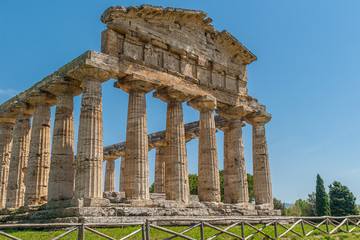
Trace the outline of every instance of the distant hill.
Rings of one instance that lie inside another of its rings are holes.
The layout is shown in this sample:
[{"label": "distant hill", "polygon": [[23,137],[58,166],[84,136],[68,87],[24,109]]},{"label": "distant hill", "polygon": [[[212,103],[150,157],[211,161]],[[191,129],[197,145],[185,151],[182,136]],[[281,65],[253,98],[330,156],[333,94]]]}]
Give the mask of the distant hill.
[{"label": "distant hill", "polygon": [[289,203],[285,203],[285,207],[287,208],[295,204]]}]

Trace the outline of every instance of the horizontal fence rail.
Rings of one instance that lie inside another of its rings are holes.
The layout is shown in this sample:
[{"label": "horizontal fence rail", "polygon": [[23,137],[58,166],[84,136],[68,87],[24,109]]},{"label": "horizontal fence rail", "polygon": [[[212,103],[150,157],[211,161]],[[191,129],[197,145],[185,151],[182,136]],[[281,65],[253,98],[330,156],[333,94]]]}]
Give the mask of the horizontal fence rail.
[{"label": "horizontal fence rail", "polygon": [[[172,226],[185,226],[187,222],[197,222],[181,232],[177,232],[167,228],[163,225],[156,224],[156,222],[162,222],[167,220],[152,219],[148,219],[142,222],[120,223],[110,223],[106,224],[96,223],[60,223],[38,224],[0,224],[0,235],[4,236],[10,239],[22,240],[2,230],[8,229],[65,229],[67,231],[51,240],[58,240],[68,235],[73,232],[77,232],[77,236],[78,240],[86,240],[85,233],[87,231],[107,239],[116,240],[116,239],[93,228],[123,228],[131,226],[140,228],[129,233],[119,240],[127,239],[137,234],[141,233],[141,239],[148,240],[152,238],[150,230],[152,229],[172,235],[164,239],[169,240],[178,237],[182,239],[194,240],[198,239],[205,240],[210,240],[215,239],[221,235],[226,235],[235,239],[247,240],[257,235],[270,239],[288,238],[292,236],[307,237],[316,232],[325,235],[332,235],[340,232],[349,233],[353,233],[358,227],[360,230],[360,216],[352,216],[336,217],[324,216],[322,217],[279,217],[275,218],[267,217],[239,218],[216,218],[197,220],[192,218],[174,219],[166,219],[172,222]],[[194,238],[185,234],[191,231],[198,231],[200,238]],[[217,233],[208,237],[210,229],[217,231]],[[231,232],[229,231],[237,227],[238,233]],[[264,230],[272,230],[272,233],[266,232]],[[252,230],[251,234],[248,230]]]}]

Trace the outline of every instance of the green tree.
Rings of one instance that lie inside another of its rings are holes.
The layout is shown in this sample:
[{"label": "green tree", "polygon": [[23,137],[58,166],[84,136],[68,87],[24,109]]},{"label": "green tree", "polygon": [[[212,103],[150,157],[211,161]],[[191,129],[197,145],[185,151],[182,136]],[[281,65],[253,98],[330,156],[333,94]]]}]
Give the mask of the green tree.
[{"label": "green tree", "polygon": [[306,200],[298,199],[295,203],[295,205],[299,206],[299,207],[301,211],[301,216],[309,216],[310,212],[310,207],[307,201]]},{"label": "green tree", "polygon": [[286,210],[285,203],[281,202],[282,201],[275,198],[273,198],[274,208],[275,209],[281,210],[281,215],[285,216],[286,214]]},{"label": "green tree", "polygon": [[334,181],[329,187],[329,192],[330,204],[331,214],[334,216],[341,216],[354,215],[358,214],[358,211],[355,202],[356,199],[353,194],[348,188],[349,187],[344,186],[339,182],[338,181]]},{"label": "green tree", "polygon": [[189,174],[189,182],[190,194],[193,195],[198,195],[198,178],[197,174]]},{"label": "green tree", "polygon": [[254,190],[253,179],[253,175],[249,174],[247,174],[248,190],[249,197],[249,201],[250,203],[254,202]]},{"label": "green tree", "polygon": [[325,190],[323,179],[321,178],[319,174],[317,174],[316,187],[316,211],[318,216],[330,216],[331,214],[330,209],[330,205],[328,195]]},{"label": "green tree", "polygon": [[308,199],[306,200],[309,205],[309,216],[317,216],[316,209],[316,193],[314,192],[310,193],[312,194],[308,194]]},{"label": "green tree", "polygon": [[221,198],[222,203],[224,200],[224,170],[220,170],[219,173],[220,184]]},{"label": "green tree", "polygon": [[301,207],[300,209],[299,205],[295,205],[295,204],[291,206],[286,209],[286,216],[301,216]]},{"label": "green tree", "polygon": [[149,192],[152,193],[154,193],[154,183],[152,183],[152,184],[149,188]]}]

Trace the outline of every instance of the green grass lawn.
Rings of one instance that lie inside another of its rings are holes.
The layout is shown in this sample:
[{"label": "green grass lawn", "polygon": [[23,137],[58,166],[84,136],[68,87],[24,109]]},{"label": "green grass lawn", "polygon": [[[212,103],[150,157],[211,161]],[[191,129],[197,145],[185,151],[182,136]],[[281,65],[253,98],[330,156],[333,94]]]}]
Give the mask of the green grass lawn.
[{"label": "green grass lawn", "polygon": [[[3,230],[7,233],[21,239],[28,240],[38,239],[40,240],[51,239],[65,232],[65,230],[60,230],[56,231],[52,230]],[[338,233],[335,235],[327,235],[318,230],[317,230],[309,237],[298,237],[292,233],[288,233],[285,238],[293,240],[300,239],[340,239],[338,240],[346,239],[360,239],[360,228],[351,233]],[[120,239],[141,227],[126,227],[124,228],[110,228],[102,229],[96,228],[97,231],[104,233],[116,239]],[[152,228],[151,227],[150,233],[151,239],[164,239],[172,235]],[[195,228],[184,235],[197,239],[200,239],[200,228]],[[219,232],[218,231],[209,227],[205,227],[204,230],[206,239],[210,237]],[[92,240],[93,239],[107,239],[86,230],[86,239]],[[72,240],[77,240],[77,230],[61,239]],[[274,227],[271,226],[264,229],[263,231],[274,238]],[[166,228],[177,232],[181,232],[189,227],[166,227]],[[228,231],[241,236],[241,227],[235,227]],[[235,239],[233,236],[222,234],[214,239]],[[247,226],[245,228],[245,235],[247,236],[255,231],[255,230]],[[268,239],[259,233],[250,239]],[[299,225],[293,229],[297,232],[301,233],[303,228]],[[128,239],[141,239],[141,231],[140,233]],[[279,226],[278,233],[279,235],[286,230],[280,227]],[[305,231],[308,232],[313,228],[309,226],[305,226]],[[0,239],[9,239],[0,235]],[[320,228],[325,230],[325,225]],[[345,230],[345,225],[341,228]],[[334,227],[330,226],[331,231]],[[262,228],[259,224],[257,227]],[[353,227],[351,224],[350,229]],[[223,229],[226,227],[220,227]],[[182,238],[173,238],[178,239]]]}]

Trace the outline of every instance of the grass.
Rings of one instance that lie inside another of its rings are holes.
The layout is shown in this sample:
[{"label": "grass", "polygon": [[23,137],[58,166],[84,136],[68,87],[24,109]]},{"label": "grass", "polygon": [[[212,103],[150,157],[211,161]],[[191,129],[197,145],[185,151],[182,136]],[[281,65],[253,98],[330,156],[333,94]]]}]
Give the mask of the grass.
[{"label": "grass", "polygon": [[[42,230],[28,229],[26,230],[3,230],[7,233],[21,239],[28,240],[28,239],[45,240],[51,239],[67,231],[64,230]],[[356,239],[360,239],[360,229],[356,229],[353,233],[344,233],[340,232],[334,235],[327,235],[318,230],[313,232],[310,237],[299,237],[292,233],[288,233],[286,236],[287,239],[295,240],[302,239],[312,239],[317,240],[324,239],[333,240]],[[116,239],[119,239],[127,235],[140,228],[139,226],[137,227],[113,228],[95,229],[98,231],[108,235]],[[150,233],[151,239],[164,239],[172,235],[152,228],[151,227]],[[184,235],[197,239],[200,239],[200,228],[195,228]],[[89,231],[85,231],[86,240],[107,239]],[[204,230],[206,239],[218,233],[218,231],[209,227],[205,227]],[[262,231],[274,238],[274,226],[269,226]],[[61,239],[68,240],[77,240],[77,230]],[[241,227],[234,227],[228,231],[235,234],[241,236]],[[166,228],[177,232],[181,232],[189,227],[166,227]],[[233,236],[222,234],[214,239],[235,239]],[[245,230],[246,236],[256,231],[246,225]],[[258,233],[250,239],[267,239],[266,237]],[[141,232],[129,238],[130,239],[141,239]],[[299,233],[302,232],[301,226],[297,225],[293,230]],[[286,230],[279,226],[278,233],[279,235]],[[305,226],[305,231],[308,232],[313,228],[309,226]],[[0,240],[9,239],[0,235]],[[321,229],[325,230],[325,225],[320,227]],[[334,227],[330,226],[330,232]],[[345,231],[345,225],[341,228]],[[353,226],[349,224],[350,230]],[[256,227],[260,228],[263,227],[259,225]],[[173,238],[177,240],[182,238]],[[223,229],[226,227],[220,227]]]}]

